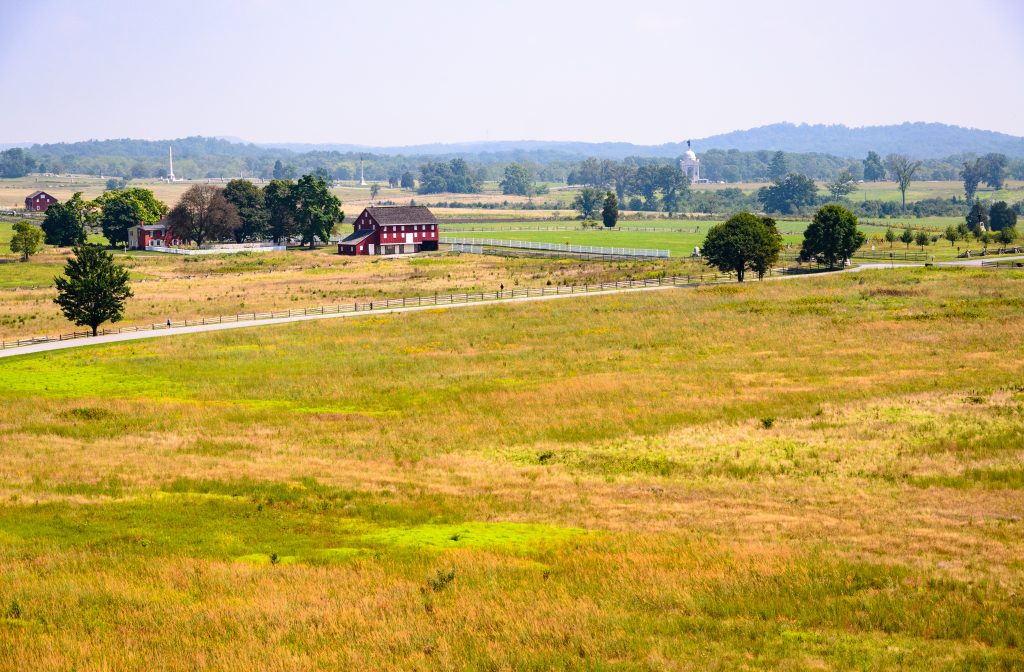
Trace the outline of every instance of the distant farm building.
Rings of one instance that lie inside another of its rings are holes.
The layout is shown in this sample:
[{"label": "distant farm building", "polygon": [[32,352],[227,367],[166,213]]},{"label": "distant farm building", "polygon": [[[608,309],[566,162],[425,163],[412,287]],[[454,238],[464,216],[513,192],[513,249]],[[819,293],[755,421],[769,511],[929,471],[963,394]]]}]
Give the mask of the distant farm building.
[{"label": "distant farm building", "polygon": [[412,253],[437,250],[439,237],[437,220],[426,206],[376,206],[364,209],[354,222],[354,232],[338,243],[338,252],[343,255],[387,255]]},{"label": "distant farm building", "polygon": [[128,242],[130,248],[142,250],[152,247],[166,247],[179,242],[171,239],[171,230],[164,218],[154,224],[139,224],[128,229]]},{"label": "distant farm building", "polygon": [[58,200],[44,191],[36,191],[25,198],[25,209],[29,211],[45,213],[51,205],[57,204]]}]

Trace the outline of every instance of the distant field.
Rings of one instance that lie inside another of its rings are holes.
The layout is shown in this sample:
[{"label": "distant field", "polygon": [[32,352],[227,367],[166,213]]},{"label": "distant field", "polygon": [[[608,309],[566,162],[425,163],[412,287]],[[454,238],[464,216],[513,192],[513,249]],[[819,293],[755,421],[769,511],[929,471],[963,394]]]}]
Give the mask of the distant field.
[{"label": "distant field", "polygon": [[[1024,668],[1024,407],[1019,356],[1024,349],[1022,271],[899,269],[793,280],[295,324],[135,342],[3,360],[0,377],[0,668],[16,670],[222,669],[495,670],[525,669],[906,670]],[[206,271],[238,262],[213,259]]]},{"label": "distant field", "polygon": [[[422,204],[448,203],[453,202],[521,206],[531,201],[538,205],[555,204],[558,214],[567,215],[571,212],[571,204],[580,189],[561,185],[549,185],[550,193],[532,197],[502,195],[497,182],[486,182],[480,194],[439,194],[421,195],[409,190],[389,188],[382,183],[376,202],[391,202],[405,206],[412,201]],[[62,201],[70,198],[75,191],[82,191],[87,198],[94,198],[103,192],[106,180],[88,176],[52,178],[30,176],[14,180],[0,180],[0,208],[20,208],[28,194],[37,189],[45,190]],[[908,202],[929,198],[963,197],[963,184],[958,181],[939,182],[913,182],[907,194]],[[205,180],[190,182],[166,183],[156,179],[131,180],[131,186],[139,186],[153,190],[158,199],[172,207],[191,184],[209,182]],[[371,203],[369,185],[362,187],[352,181],[338,184],[332,191],[346,204],[350,216]],[[861,183],[857,191],[849,196],[850,201],[869,200],[900,201],[900,194],[894,182]],[[1009,181],[1005,189],[998,192],[982,189],[978,195],[984,200],[1004,200],[1010,203],[1024,201],[1024,181]],[[489,209],[441,208],[439,214],[456,216],[483,215],[500,218],[500,211]],[[737,183],[733,184],[693,185],[695,190],[718,190],[735,187],[752,194],[765,183]],[[532,216],[550,217],[557,212],[548,207],[545,211],[530,211]],[[213,180],[213,184],[224,184],[227,180]],[[521,216],[521,211],[516,212],[508,216]],[[825,193],[823,182],[818,187]]]}]

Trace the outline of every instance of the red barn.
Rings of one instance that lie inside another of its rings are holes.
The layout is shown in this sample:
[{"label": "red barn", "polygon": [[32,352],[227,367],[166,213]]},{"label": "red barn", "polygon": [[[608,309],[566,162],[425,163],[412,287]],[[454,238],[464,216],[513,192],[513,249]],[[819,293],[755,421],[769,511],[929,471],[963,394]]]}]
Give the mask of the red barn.
[{"label": "red barn", "polygon": [[128,228],[128,239],[129,247],[133,249],[145,250],[149,247],[163,247],[178,243],[180,241],[172,240],[170,228],[164,218],[152,225],[141,224]]},{"label": "red barn", "polygon": [[354,231],[339,243],[338,252],[343,255],[388,255],[437,250],[439,237],[437,220],[426,206],[373,206],[364,209],[354,222]]},{"label": "red barn", "polygon": [[58,203],[57,199],[45,192],[41,191],[36,191],[25,198],[25,209],[29,211],[45,213],[50,206]]}]

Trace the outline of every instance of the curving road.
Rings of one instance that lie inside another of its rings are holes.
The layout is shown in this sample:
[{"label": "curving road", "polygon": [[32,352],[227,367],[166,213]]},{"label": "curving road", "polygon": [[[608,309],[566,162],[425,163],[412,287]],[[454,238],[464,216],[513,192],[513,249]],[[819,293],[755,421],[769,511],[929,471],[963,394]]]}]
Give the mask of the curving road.
[{"label": "curving road", "polygon": [[[561,299],[674,289],[679,287],[666,285],[650,287],[614,289],[573,294],[558,294],[478,301],[469,303],[392,308],[322,315],[314,315],[274,318],[227,323],[189,326],[150,331],[131,332],[63,341],[34,344],[0,351],[0,359],[28,354],[127,341],[233,329],[246,328],[314,320],[345,318],[392,313],[415,312],[429,310],[444,310],[475,306]],[[921,267],[924,263],[865,263],[838,272],[855,272],[907,267]],[[1024,260],[1024,256],[980,258],[935,263],[936,266],[980,266],[983,261],[1017,259]],[[812,273],[803,275],[773,276],[770,280],[822,277],[830,273]]]}]

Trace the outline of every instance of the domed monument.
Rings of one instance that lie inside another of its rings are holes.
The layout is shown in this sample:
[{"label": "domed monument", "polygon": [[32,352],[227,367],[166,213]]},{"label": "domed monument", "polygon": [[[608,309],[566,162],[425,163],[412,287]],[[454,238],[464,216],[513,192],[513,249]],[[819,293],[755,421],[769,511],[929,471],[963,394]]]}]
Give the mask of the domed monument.
[{"label": "domed monument", "polygon": [[700,161],[694,151],[692,150],[691,141],[687,140],[688,149],[680,160],[680,169],[686,174],[689,179],[691,184],[702,183],[709,181],[700,177]]}]

